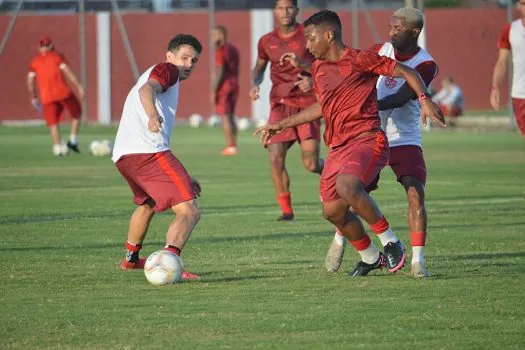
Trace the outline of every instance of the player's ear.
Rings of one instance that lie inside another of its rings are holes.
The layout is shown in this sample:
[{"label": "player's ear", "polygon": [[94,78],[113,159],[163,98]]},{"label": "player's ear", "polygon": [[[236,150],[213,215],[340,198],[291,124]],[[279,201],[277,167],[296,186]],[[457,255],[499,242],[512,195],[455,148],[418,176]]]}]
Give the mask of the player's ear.
[{"label": "player's ear", "polygon": [[421,31],[421,29],[419,28],[415,28],[411,31],[413,32],[413,36],[416,38],[420,35]]},{"label": "player's ear", "polygon": [[335,36],[335,35],[334,31],[330,31],[332,30],[328,31],[327,30],[326,35],[329,43],[330,43],[334,40]]}]

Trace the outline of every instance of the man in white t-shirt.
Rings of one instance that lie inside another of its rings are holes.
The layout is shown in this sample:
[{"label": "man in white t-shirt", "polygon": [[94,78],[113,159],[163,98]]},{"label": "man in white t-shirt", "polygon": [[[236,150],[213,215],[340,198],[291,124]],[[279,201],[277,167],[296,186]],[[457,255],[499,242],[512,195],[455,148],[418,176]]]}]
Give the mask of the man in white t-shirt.
[{"label": "man in white t-shirt", "polygon": [[[411,275],[417,278],[426,277],[430,275],[426,268],[424,253],[427,231],[427,217],[424,201],[424,191],[427,173],[421,145],[421,127],[420,106],[416,94],[409,86],[404,79],[380,76],[377,82],[378,107],[383,129],[386,133],[390,149],[389,165],[394,172],[398,181],[405,189],[409,206],[408,211],[408,224],[410,232],[410,240],[412,248],[412,266]],[[402,8],[394,12],[390,26],[390,42],[372,46],[369,50],[375,51],[380,55],[392,58],[418,71],[427,87],[438,73],[438,68],[432,57],[423,49],[418,46],[417,41],[424,24],[423,14],[415,8]],[[329,272],[335,272],[340,268],[346,243],[345,238],[337,231],[325,259],[325,266]],[[379,175],[374,182],[365,189],[370,192],[376,189],[379,179]]]},{"label": "man in white t-shirt", "polygon": [[[127,253],[120,266],[123,270],[144,268],[145,259],[138,257],[151,220],[155,213],[170,209],[177,215],[170,225],[167,232],[165,249],[179,255],[200,217],[200,213],[195,199],[200,193],[200,184],[188,174],[184,167],[173,154],[169,148],[171,135],[178,103],[180,82],[189,77],[198,61],[203,46],[195,37],[185,34],[177,34],[169,43],[165,63],[156,64],[143,73],[129,93],[126,99],[115,142],[112,159],[119,171],[126,180],[134,196],[134,203],[138,206],[131,217],[126,245]],[[182,279],[197,279],[197,275],[184,271]]]},{"label": "man in white t-shirt", "polygon": [[442,111],[445,116],[450,117],[457,117],[463,114],[464,106],[464,100],[461,88],[456,84],[453,78],[449,76],[444,76],[441,81],[442,88],[432,97],[433,101],[438,104]]},{"label": "man in white t-shirt", "polygon": [[508,59],[512,52],[513,69],[512,86],[511,94],[514,112],[517,125],[522,135],[525,136],[525,0],[519,0],[517,3],[517,8],[521,17],[505,26],[500,35],[497,45],[499,52],[498,59],[494,68],[490,100],[492,107],[498,111],[500,104],[500,91],[499,87],[504,79],[507,71]]}]

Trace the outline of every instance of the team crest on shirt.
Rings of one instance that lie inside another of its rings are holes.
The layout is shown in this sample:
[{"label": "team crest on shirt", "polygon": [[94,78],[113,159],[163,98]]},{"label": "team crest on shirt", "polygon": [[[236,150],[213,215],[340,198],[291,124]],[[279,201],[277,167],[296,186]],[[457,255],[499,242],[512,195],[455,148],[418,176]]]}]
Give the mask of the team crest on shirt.
[{"label": "team crest on shirt", "polygon": [[395,88],[397,84],[397,80],[395,78],[387,77],[386,76],[385,82],[385,86],[390,89],[391,89]]}]

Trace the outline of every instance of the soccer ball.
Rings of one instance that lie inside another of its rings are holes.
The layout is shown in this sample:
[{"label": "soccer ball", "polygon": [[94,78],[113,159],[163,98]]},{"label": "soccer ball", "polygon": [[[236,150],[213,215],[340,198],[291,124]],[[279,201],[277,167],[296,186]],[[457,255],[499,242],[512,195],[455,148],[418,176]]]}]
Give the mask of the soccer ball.
[{"label": "soccer ball", "polygon": [[244,131],[250,128],[251,126],[251,121],[247,118],[239,118],[237,122],[238,129],[241,131]]},{"label": "soccer ball", "polygon": [[203,117],[199,114],[195,114],[197,113],[193,114],[189,117],[189,125],[193,128],[198,128],[202,126],[204,122],[204,121]]},{"label": "soccer ball", "polygon": [[146,260],[144,268],[144,272],[147,279],[151,284],[158,286],[176,283],[180,281],[182,277],[183,267],[181,259],[175,254],[166,250],[162,250],[152,253]]},{"label": "soccer ball", "polygon": [[208,126],[211,127],[217,127],[221,125],[221,119],[219,116],[215,115],[211,115],[208,119]]},{"label": "soccer ball", "polygon": [[111,154],[113,147],[113,146],[110,140],[106,140],[98,141],[100,140],[95,140],[90,143],[89,148],[91,154],[95,156],[107,156]]}]

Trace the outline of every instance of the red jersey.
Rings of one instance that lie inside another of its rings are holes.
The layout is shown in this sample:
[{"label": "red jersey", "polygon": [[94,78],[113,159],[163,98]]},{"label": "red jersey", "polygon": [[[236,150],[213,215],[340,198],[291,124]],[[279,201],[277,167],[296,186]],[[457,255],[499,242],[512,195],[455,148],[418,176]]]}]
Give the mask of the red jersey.
[{"label": "red jersey", "polygon": [[222,46],[216,48],[215,57],[215,63],[216,67],[223,67],[223,75],[222,79],[218,88],[218,92],[224,90],[237,89],[238,87],[239,66],[240,62],[240,57],[239,52],[237,48],[231,44],[226,43]]},{"label": "red jersey", "polygon": [[301,69],[295,67],[289,63],[284,63],[282,66],[279,61],[283,54],[293,52],[301,59],[308,62],[312,62],[314,58],[306,49],[306,41],[303,25],[299,24],[295,32],[291,36],[286,38],[282,37],[277,29],[261,37],[258,43],[258,58],[271,62],[270,73],[270,77],[272,81],[272,88],[270,94],[270,100],[271,104],[285,104],[293,107],[304,108],[316,102],[316,98],[313,89],[305,94],[294,84],[298,79],[299,74],[308,74]]},{"label": "red jersey", "polygon": [[381,123],[378,115],[376,82],[379,75],[391,76],[396,65],[396,61],[369,51],[363,51],[351,48],[345,48],[342,57],[334,62],[319,60],[314,61],[312,68],[312,73],[314,77],[314,87],[321,105],[326,125],[324,140],[328,147],[336,147],[356,137],[362,133],[381,129]]},{"label": "red jersey", "polygon": [[65,80],[61,70],[66,64],[64,57],[60,54],[52,51],[48,51],[39,54],[32,59],[29,67],[29,71],[36,74],[37,85],[39,90],[40,102],[43,104],[48,104],[54,102],[63,100],[70,96],[72,93],[66,81]]}]

